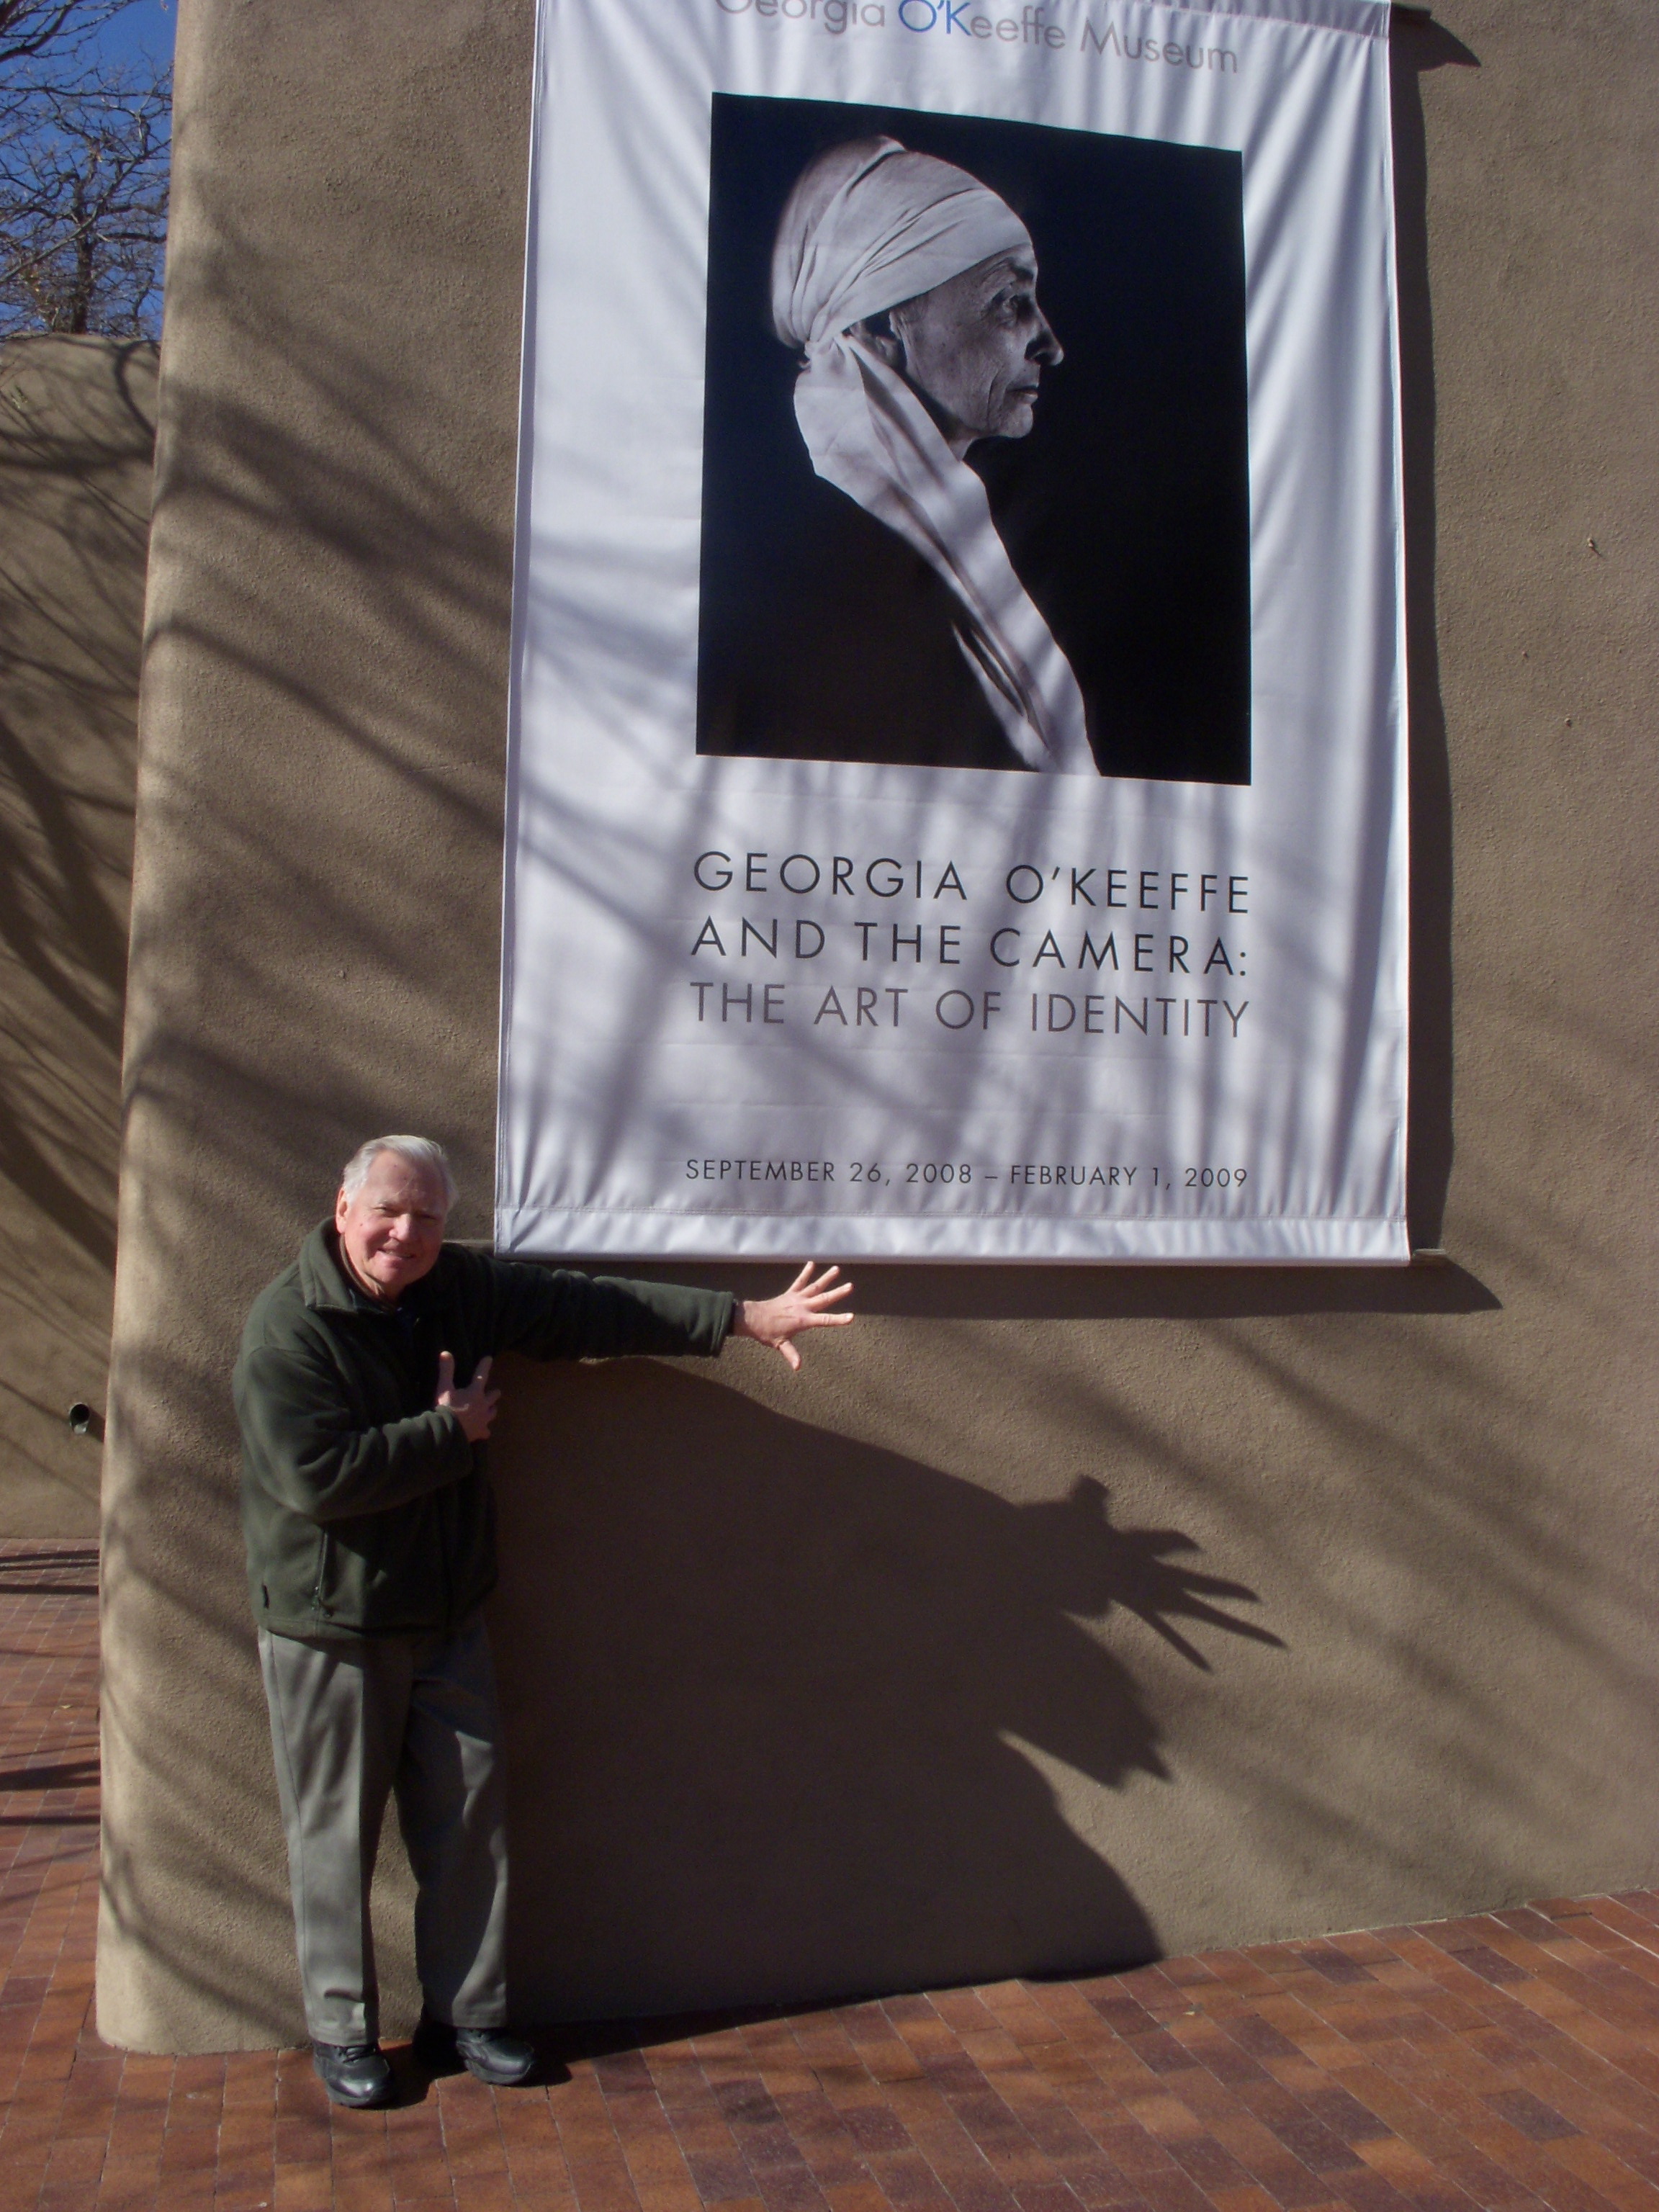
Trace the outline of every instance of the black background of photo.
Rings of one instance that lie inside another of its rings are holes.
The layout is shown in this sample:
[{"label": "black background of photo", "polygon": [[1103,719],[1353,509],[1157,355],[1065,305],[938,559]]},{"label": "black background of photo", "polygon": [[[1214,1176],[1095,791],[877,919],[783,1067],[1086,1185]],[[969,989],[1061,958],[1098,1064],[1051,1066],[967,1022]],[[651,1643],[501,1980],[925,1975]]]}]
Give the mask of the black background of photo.
[{"label": "black background of photo", "polygon": [[723,666],[754,635],[806,514],[812,470],[793,412],[797,360],[772,331],[769,263],[780,213],[796,178],[817,152],[844,140],[882,133],[965,168],[1004,198],[1031,230],[1039,264],[1038,299],[1066,355],[1044,373],[1035,428],[1024,441],[984,440],[969,453],[1015,567],[1069,659],[1085,696],[1098,766],[1108,775],[1239,784],[1250,781],[1248,434],[1241,157],[1236,153],[991,119],[845,104],[715,94],[713,100],[699,695],[699,750],[714,750]]}]

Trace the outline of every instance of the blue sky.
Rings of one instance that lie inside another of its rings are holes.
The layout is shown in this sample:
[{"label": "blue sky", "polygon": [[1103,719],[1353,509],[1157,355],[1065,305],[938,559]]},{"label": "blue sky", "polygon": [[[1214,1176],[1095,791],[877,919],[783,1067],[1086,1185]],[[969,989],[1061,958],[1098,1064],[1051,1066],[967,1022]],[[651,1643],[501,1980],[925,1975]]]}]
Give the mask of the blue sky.
[{"label": "blue sky", "polygon": [[117,63],[135,61],[146,55],[163,63],[171,57],[176,26],[175,0],[136,0],[106,26],[99,44],[101,52],[109,61]]}]

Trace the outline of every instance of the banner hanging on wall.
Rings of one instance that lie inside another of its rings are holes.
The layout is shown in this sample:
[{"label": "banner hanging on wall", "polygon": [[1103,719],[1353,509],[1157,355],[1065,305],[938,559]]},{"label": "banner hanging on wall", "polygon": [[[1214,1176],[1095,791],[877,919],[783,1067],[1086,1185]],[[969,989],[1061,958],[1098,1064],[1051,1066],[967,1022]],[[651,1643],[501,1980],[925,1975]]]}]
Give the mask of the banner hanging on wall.
[{"label": "banner hanging on wall", "polygon": [[1247,0],[1181,9],[1075,0],[542,0],[536,72],[513,648],[496,1234],[501,1250],[548,1255],[1265,1262],[1405,1261],[1406,878],[1402,538],[1385,0]]}]

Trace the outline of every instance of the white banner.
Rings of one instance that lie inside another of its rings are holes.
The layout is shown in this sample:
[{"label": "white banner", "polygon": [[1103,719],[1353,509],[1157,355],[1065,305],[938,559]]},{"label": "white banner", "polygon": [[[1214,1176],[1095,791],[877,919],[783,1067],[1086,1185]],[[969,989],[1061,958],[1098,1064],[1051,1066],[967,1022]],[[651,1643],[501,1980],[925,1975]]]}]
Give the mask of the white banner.
[{"label": "white banner", "polygon": [[531,191],[511,706],[496,1237],[501,1251],[551,1255],[1171,1261],[1403,1261],[1406,1028],[1404,602],[1385,0],[1244,0],[1185,8],[1056,0],[541,0]]}]

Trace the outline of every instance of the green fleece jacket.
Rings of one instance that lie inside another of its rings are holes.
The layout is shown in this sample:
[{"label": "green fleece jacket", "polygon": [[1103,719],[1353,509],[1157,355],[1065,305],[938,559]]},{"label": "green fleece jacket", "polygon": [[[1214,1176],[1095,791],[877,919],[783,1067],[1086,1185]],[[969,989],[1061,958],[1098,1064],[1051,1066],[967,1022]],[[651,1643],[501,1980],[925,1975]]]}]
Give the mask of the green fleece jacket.
[{"label": "green fleece jacket", "polygon": [[457,1414],[434,1407],[439,1353],[453,1352],[458,1384],[465,1385],[483,1356],[511,1350],[548,1359],[651,1353],[714,1355],[720,1350],[734,1316],[730,1294],[613,1279],[501,1261],[447,1243],[434,1270],[386,1310],[359,1292],[343,1269],[331,1223],[308,1236],[296,1260],[256,1300],[245,1329],[233,1385],[243,1442],[242,1508],[253,1609],[260,1625],[279,1634],[349,1636],[451,1629],[479,1605],[495,1583],[494,1513],[483,1447],[469,1443]]}]

